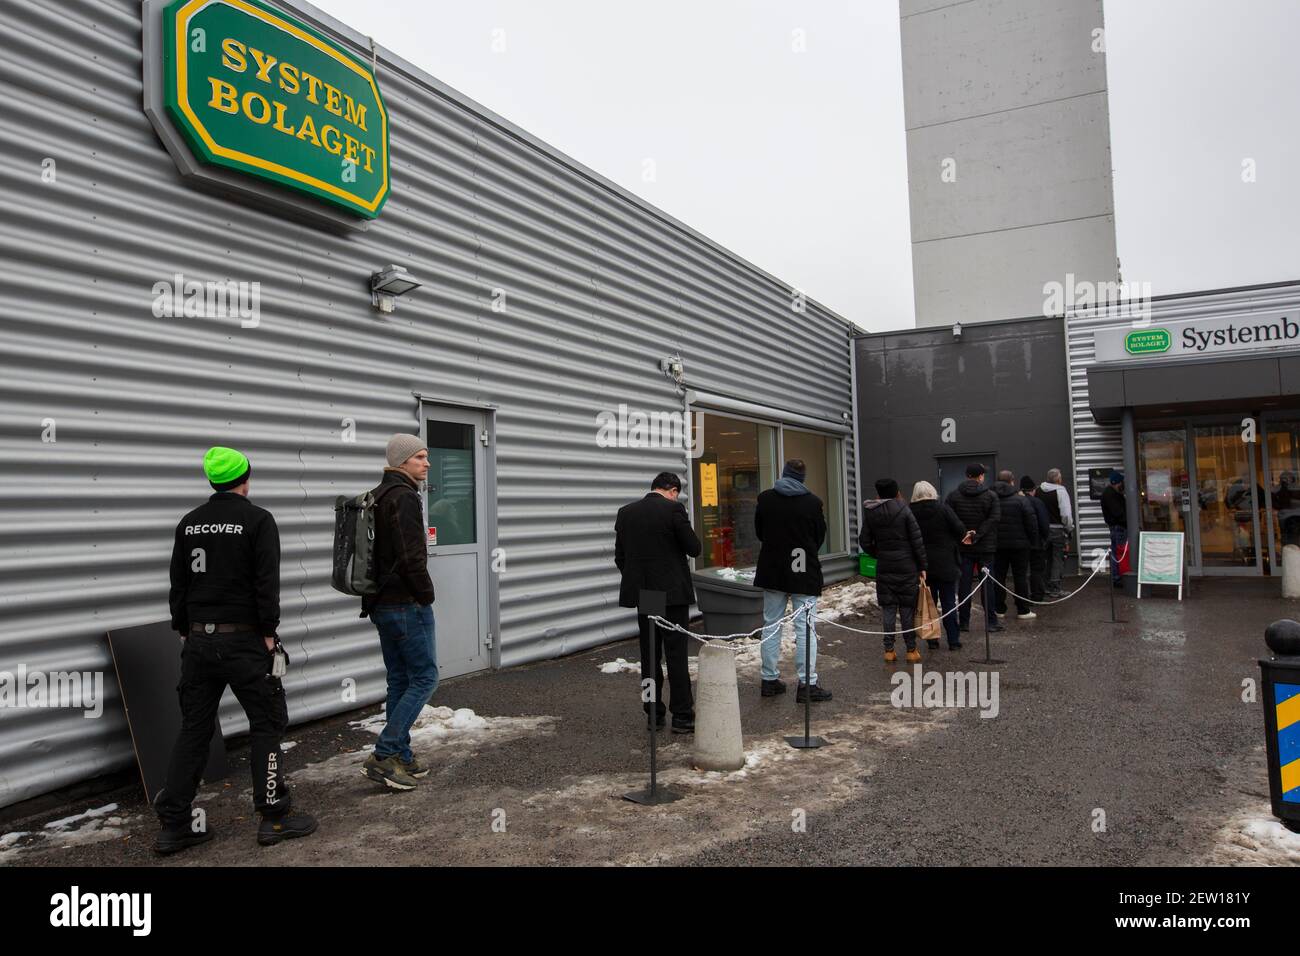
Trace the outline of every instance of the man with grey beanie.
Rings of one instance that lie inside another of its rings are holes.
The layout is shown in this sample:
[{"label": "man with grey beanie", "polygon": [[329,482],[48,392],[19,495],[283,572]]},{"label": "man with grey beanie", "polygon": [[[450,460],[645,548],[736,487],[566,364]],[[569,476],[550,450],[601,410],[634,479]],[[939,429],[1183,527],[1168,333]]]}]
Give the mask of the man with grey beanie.
[{"label": "man with grey beanie", "polygon": [[362,599],[362,613],[369,616],[377,629],[387,674],[386,724],[362,769],[363,775],[392,789],[410,790],[430,771],[412,754],[409,730],[437,687],[438,681],[433,610],[434,591],[427,564],[425,511],[419,485],[427,478],[430,466],[427,445],[416,435],[398,433],[389,438],[386,450],[387,465],[381,483],[376,487],[374,561],[379,580],[377,592]]}]

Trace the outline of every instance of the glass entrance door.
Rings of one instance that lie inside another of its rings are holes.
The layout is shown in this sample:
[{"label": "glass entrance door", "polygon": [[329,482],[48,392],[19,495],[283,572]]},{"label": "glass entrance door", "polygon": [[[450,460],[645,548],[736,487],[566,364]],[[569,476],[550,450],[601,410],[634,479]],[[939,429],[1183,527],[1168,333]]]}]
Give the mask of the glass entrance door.
[{"label": "glass entrance door", "polygon": [[1191,516],[1192,491],[1187,464],[1187,429],[1181,427],[1154,428],[1137,431],[1138,476],[1140,527],[1144,531],[1179,532],[1184,534],[1185,566],[1192,567],[1195,562],[1186,559],[1195,555],[1188,523]]},{"label": "glass entrance door", "polygon": [[1268,420],[1265,425],[1266,486],[1270,530],[1266,537],[1272,550],[1272,566],[1275,574],[1280,573],[1283,546],[1290,544],[1300,545],[1300,420]]},{"label": "glass entrance door", "polygon": [[1191,425],[1192,455],[1196,486],[1193,492],[1193,502],[1198,524],[1199,562],[1203,573],[1231,574],[1235,573],[1262,574],[1257,503],[1264,493],[1258,486],[1252,456],[1253,444],[1243,441],[1241,425],[1235,423]]}]

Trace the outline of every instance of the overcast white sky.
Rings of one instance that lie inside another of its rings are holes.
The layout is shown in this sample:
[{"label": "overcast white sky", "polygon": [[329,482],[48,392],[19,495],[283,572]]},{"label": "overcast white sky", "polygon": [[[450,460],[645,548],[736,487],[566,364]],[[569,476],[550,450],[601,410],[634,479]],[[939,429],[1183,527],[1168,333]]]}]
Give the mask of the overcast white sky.
[{"label": "overcast white sky", "polygon": [[[316,5],[557,148],[871,331],[908,327],[914,324],[897,0],[660,0],[656,3],[598,0],[315,0]],[[1296,120],[1296,91],[1300,89],[1300,3],[1295,0],[1105,0],[1118,247],[1125,280],[1151,282],[1153,295],[1300,278],[1296,225],[1300,215],[1300,126]],[[1255,160],[1256,182],[1242,183],[1242,160]],[[656,181],[642,179],[646,159],[655,161]]]}]

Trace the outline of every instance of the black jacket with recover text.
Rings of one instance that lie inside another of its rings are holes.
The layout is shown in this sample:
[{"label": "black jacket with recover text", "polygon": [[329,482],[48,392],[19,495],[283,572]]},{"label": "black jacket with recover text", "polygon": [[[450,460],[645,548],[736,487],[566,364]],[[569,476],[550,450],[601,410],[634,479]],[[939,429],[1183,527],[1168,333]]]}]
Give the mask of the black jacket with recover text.
[{"label": "black jacket with recover text", "polygon": [[280,620],[279,593],[280,540],[276,523],[269,511],[253,504],[246,496],[231,491],[214,493],[207,502],[185,515],[176,527],[171,561],[169,602],[172,628],[187,635],[192,623],[235,623],[248,625],[264,637],[274,637]]}]

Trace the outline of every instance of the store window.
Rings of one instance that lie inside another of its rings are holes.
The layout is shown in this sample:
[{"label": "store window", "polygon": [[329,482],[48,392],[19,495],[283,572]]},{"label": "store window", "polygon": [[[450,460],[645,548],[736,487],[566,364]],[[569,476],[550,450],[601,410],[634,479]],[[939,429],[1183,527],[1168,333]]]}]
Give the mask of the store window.
[{"label": "store window", "polygon": [[[702,553],[696,561],[696,568],[748,568],[756,565],[760,544],[754,532],[754,516],[758,495],[776,482],[784,459],[802,458],[807,466],[806,485],[824,502],[829,529],[821,554],[844,552],[842,441],[837,438],[705,411],[696,418],[702,433],[699,456],[693,460],[691,488],[695,528],[702,542]],[[780,449],[784,441],[783,459]]]},{"label": "store window", "polygon": [[844,537],[842,467],[841,453],[842,440],[828,436],[786,428],[783,432],[784,460],[801,458],[807,466],[806,487],[823,501],[828,527],[827,536],[819,554],[838,553],[845,551]]},{"label": "store window", "polygon": [[696,562],[696,567],[752,567],[757,561],[759,543],[754,531],[754,514],[758,493],[772,485],[779,472],[776,466],[777,434],[773,426],[706,413],[702,417],[701,455],[693,462],[692,491],[697,532],[702,542],[702,552]]}]

